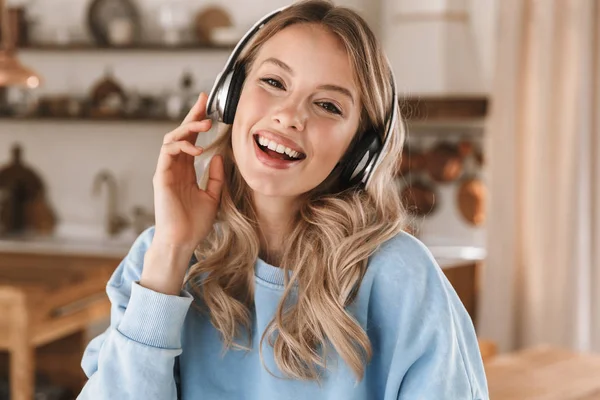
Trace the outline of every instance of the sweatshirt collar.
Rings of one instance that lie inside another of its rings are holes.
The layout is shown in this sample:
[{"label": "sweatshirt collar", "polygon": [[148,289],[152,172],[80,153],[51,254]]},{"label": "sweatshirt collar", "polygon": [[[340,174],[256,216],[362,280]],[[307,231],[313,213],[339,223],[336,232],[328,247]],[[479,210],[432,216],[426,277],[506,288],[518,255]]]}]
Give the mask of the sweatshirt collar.
[{"label": "sweatshirt collar", "polygon": [[262,259],[258,258],[256,262],[255,271],[255,276],[262,280],[275,285],[279,286],[284,287],[284,269],[271,265],[267,263]]}]

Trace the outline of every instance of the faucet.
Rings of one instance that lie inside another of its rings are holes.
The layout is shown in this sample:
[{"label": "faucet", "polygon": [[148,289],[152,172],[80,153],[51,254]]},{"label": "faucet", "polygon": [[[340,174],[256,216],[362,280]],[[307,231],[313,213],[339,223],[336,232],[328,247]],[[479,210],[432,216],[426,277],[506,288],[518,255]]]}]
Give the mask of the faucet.
[{"label": "faucet", "polygon": [[106,230],[109,236],[114,236],[126,228],[129,224],[126,219],[117,213],[117,185],[115,177],[108,170],[103,170],[95,175],[93,186],[93,195],[99,195],[103,183],[105,183],[108,191],[107,196]]}]

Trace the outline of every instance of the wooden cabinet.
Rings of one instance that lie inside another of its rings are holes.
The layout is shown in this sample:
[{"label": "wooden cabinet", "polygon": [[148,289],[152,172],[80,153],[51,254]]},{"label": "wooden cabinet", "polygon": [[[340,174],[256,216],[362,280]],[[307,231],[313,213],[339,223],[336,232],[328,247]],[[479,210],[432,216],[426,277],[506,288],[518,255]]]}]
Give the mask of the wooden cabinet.
[{"label": "wooden cabinet", "polygon": [[[452,264],[446,264],[442,270],[452,285],[471,318],[476,329],[476,320],[478,300],[479,276],[479,272],[482,267],[482,262],[465,261]],[[479,347],[484,363],[486,363],[493,359],[497,353],[497,346],[495,342],[485,339],[479,338]]]},{"label": "wooden cabinet", "polygon": [[85,376],[80,368],[81,356],[85,347],[85,331],[90,324],[108,318],[110,314],[110,304],[105,293],[106,283],[121,259],[111,258],[38,254],[0,253],[0,374],[8,375],[11,389],[11,400],[29,400],[33,398],[36,372],[42,373],[54,383],[78,393],[85,382]]},{"label": "wooden cabinet", "polygon": [[461,261],[453,265],[449,264],[444,266],[443,271],[457,293],[462,302],[475,324],[477,313],[478,272],[482,266],[480,262],[466,261]]}]

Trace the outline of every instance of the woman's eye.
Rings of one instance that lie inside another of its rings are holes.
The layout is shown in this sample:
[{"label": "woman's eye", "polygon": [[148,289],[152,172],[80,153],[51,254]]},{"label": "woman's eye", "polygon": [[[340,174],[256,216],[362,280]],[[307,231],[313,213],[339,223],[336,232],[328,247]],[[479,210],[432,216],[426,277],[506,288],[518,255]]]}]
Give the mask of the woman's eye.
[{"label": "woman's eye", "polygon": [[282,83],[278,80],[273,78],[264,78],[260,80],[268,85],[279,89],[285,89],[285,88]]},{"label": "woman's eye", "polygon": [[319,105],[328,112],[333,114],[342,115],[341,110],[332,103],[330,102],[318,102],[320,103],[316,103]]}]

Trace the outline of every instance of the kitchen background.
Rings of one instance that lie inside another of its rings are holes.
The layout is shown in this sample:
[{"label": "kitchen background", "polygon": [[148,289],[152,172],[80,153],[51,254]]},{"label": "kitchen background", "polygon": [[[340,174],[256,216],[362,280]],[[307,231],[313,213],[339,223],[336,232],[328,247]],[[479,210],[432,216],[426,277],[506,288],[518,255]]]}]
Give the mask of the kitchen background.
[{"label": "kitchen background", "polygon": [[[106,202],[102,193],[94,195],[92,189],[94,179],[100,171],[107,170],[116,178],[118,212],[131,221],[136,206],[152,212],[152,192],[151,179],[162,136],[173,128],[181,103],[192,101],[200,91],[208,91],[228,56],[233,38],[237,38],[259,17],[270,10],[285,5],[286,1],[260,1],[248,7],[234,1],[219,6],[226,14],[233,28],[220,30],[218,47],[195,48],[195,18],[210,8],[212,4],[195,1],[169,1],[151,0],[135,3],[141,33],[138,41],[150,44],[141,48],[123,43],[124,48],[100,49],[79,45],[93,40],[87,21],[90,3],[80,1],[55,0],[25,2],[27,14],[34,22],[29,33],[29,43],[18,52],[19,58],[43,77],[43,85],[28,95],[42,100],[43,112],[64,118],[0,118],[0,164],[10,164],[12,144],[21,143],[24,161],[37,171],[47,187],[48,199],[58,218],[57,230],[66,234],[74,230],[96,233],[106,219]],[[349,0],[338,3],[358,9],[378,31],[396,71],[400,92],[406,97],[463,95],[484,97],[490,85],[494,2],[468,1],[438,2],[383,1],[379,4],[368,1]],[[438,209],[422,222],[421,228],[424,238],[455,244],[484,245],[483,229],[469,224],[457,215],[455,184],[438,185]],[[157,104],[147,105],[145,114],[126,120],[108,111],[94,119],[69,117],[80,112],[75,100],[97,97],[111,91],[107,78],[115,83],[116,103],[120,101],[119,88],[128,97],[126,106],[133,113],[142,96],[151,96]],[[476,140],[483,131],[483,119],[463,125],[456,123],[450,128],[440,123],[436,129],[424,125],[423,130],[436,133],[455,141],[456,134],[465,133]],[[17,90],[11,89],[10,98],[18,104],[26,102]],[[430,147],[433,136],[420,140],[419,147]],[[211,133],[201,136],[200,141],[210,141]],[[418,130],[415,126],[410,132],[416,136]],[[186,73],[190,78],[185,88]]]},{"label": "kitchen background", "polygon": [[[15,194],[4,190],[4,232],[0,240],[0,249],[12,253],[80,257],[123,257],[139,231],[153,222],[152,176],[163,135],[174,127],[201,90],[207,93],[237,40],[262,14],[285,5],[287,1],[261,1],[249,7],[242,1],[217,4],[208,2],[152,0],[134,2],[123,0],[89,1],[57,0],[49,1],[8,2],[9,14],[17,22],[12,31],[20,61],[41,76],[42,84],[35,89],[9,88],[5,93],[0,128],[0,185],[10,188],[11,176],[19,174],[15,157],[19,157],[30,181],[41,180],[44,196],[32,218],[19,221],[8,217],[18,211],[26,213],[26,208],[10,208],[8,199]],[[404,190],[407,205],[413,212],[412,231],[433,248],[440,263],[459,264],[485,258],[484,189],[480,181],[472,188],[473,178],[482,180],[481,149],[492,63],[493,2],[469,1],[440,2],[347,0],[337,2],[361,11],[383,42],[395,71],[406,114],[413,114],[404,165],[399,165],[398,190]],[[433,109],[423,108],[420,98],[445,99],[449,97],[461,98],[468,104],[478,104],[477,112],[461,116],[442,110],[442,118],[428,118]],[[107,327],[107,316],[91,321],[82,339],[84,343]],[[474,315],[473,289],[468,290],[469,311]],[[209,143],[215,130],[199,137],[199,143]],[[202,157],[196,161],[200,174],[206,161]],[[474,264],[466,275],[472,280]],[[461,195],[466,206],[459,207]],[[116,264],[107,263],[109,271]]]},{"label": "kitchen background", "polygon": [[[109,276],[141,230],[153,223],[152,177],[163,136],[177,125],[200,91],[208,92],[238,39],[261,15],[288,4],[289,0],[231,1],[151,0],[4,0],[3,50],[0,54],[0,400],[8,397],[9,381],[12,399],[30,399],[34,392],[48,399],[67,399],[85,380],[79,367],[83,347],[107,326],[109,309],[103,289]],[[566,279],[540,289],[545,263],[538,270],[541,275],[522,284],[519,279],[520,255],[527,254],[521,233],[536,224],[521,226],[521,204],[537,205],[521,201],[519,196],[538,181],[535,168],[524,184],[519,178],[534,162],[519,164],[526,124],[519,125],[509,106],[529,97],[515,89],[512,96],[502,97],[503,90],[527,87],[518,72],[536,64],[525,62],[515,69],[511,58],[497,55],[527,54],[505,43],[527,43],[534,36],[518,37],[550,10],[561,16],[561,1],[548,0],[554,8],[529,0],[336,0],[340,4],[359,10],[380,37],[395,72],[403,113],[408,122],[409,134],[396,180],[411,216],[410,230],[429,247],[474,320],[494,399],[527,398],[509,390],[543,380],[545,389],[564,380],[566,371],[596,371],[592,377],[578,372],[573,376],[598,382],[600,361],[561,370],[560,379],[543,369],[567,354],[527,354],[524,361],[496,355],[535,343],[571,344],[542,334],[534,340],[524,340],[529,332],[556,332],[543,324],[548,321],[567,325],[540,312],[534,322],[524,311],[554,298],[559,307],[569,295],[557,287]],[[8,60],[1,54],[12,54],[36,74],[27,81],[29,89],[7,85]],[[214,136],[215,130],[199,136],[198,144],[207,144]],[[581,339],[574,348],[587,351],[593,346]],[[199,175],[207,161],[201,156],[196,163]],[[587,15],[571,6],[571,15]],[[555,195],[549,190],[539,205]],[[543,250],[545,241],[529,244]],[[493,119],[493,97],[498,101]],[[533,149],[529,160],[539,160]],[[550,181],[550,170],[540,172]],[[577,286],[579,297],[588,292]],[[552,126],[542,131],[551,137]],[[593,312],[593,307],[575,309]]]}]

